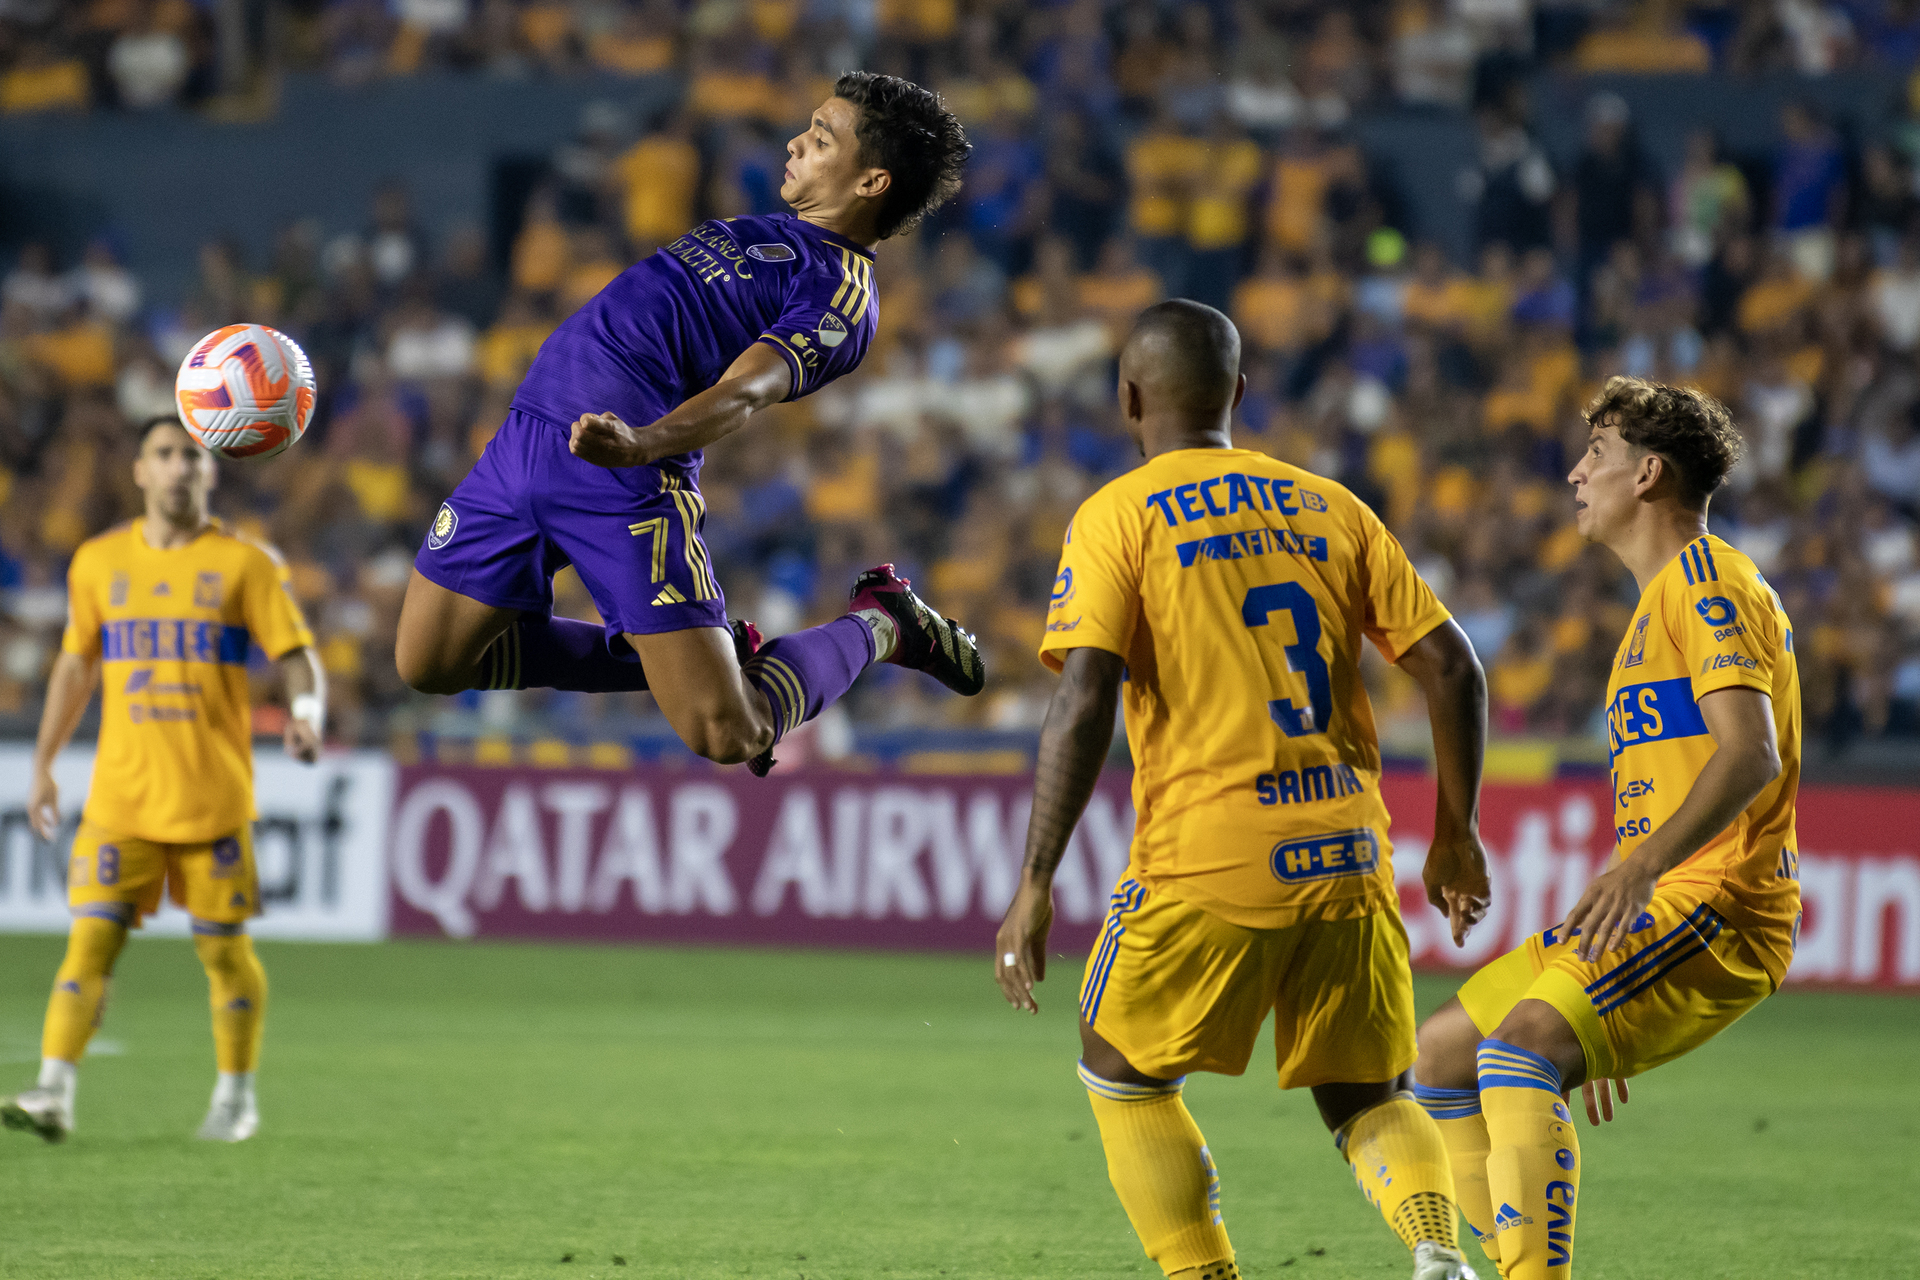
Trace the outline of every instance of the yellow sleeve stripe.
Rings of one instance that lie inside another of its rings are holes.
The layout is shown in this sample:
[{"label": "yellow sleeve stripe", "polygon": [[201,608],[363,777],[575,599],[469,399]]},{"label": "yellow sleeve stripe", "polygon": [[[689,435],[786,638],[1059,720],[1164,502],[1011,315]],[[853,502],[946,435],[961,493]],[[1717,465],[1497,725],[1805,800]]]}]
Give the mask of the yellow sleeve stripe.
[{"label": "yellow sleeve stripe", "polygon": [[804,387],[805,375],[805,367],[798,354],[787,342],[770,332],[763,332],[761,339],[775,343],[788,354],[793,363],[795,382],[792,392],[793,395],[798,395]]}]

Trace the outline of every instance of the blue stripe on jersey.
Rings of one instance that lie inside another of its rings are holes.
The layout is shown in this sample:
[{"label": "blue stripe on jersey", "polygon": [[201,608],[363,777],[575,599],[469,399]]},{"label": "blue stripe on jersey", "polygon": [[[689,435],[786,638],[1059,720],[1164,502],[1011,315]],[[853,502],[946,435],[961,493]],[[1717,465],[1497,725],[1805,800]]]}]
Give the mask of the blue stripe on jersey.
[{"label": "blue stripe on jersey", "polygon": [[1697,585],[1697,580],[1690,556],[1691,548],[1690,546],[1682,552],[1681,561],[1683,572],[1689,585]]},{"label": "blue stripe on jersey", "polygon": [[101,630],[104,661],[178,661],[246,665],[250,639],[247,627],[186,619],[127,619],[103,623]]},{"label": "blue stripe on jersey", "polygon": [[1629,747],[1655,741],[1671,740],[1707,734],[1707,729],[1694,697],[1690,677],[1682,677],[1626,686],[1617,691],[1607,711],[1609,761]]},{"label": "blue stripe on jersey", "polygon": [[1709,542],[1704,537],[1696,544],[1705,563],[1708,579],[1718,581],[1719,577]]}]

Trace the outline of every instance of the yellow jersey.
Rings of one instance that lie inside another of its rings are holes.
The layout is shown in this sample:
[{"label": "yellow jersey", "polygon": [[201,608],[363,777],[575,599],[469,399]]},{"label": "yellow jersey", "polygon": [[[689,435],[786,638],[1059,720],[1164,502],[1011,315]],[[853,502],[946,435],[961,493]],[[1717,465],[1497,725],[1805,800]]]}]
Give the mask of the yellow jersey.
[{"label": "yellow jersey", "polygon": [[1370,914],[1396,904],[1375,725],[1358,664],[1363,635],[1391,662],[1449,616],[1376,515],[1342,486],[1252,450],[1201,448],[1164,453],[1102,488],[1081,506],[1069,527],[1039,655],[1056,672],[1070,649],[1089,646],[1121,655],[1128,663],[1123,698],[1137,820],[1129,872],[1144,884],[1247,928],[1281,928],[1307,918],[1340,919]]},{"label": "yellow jersey", "polygon": [[1726,830],[1660,879],[1661,888],[1679,888],[1690,900],[1708,903],[1747,937],[1777,985],[1791,960],[1799,909],[1795,800],[1801,760],[1801,701],[1791,624],[1774,593],[1750,558],[1719,538],[1708,534],[1692,542],[1646,586],[1616,657],[1608,687],[1607,718],[1611,780],[1615,799],[1616,860],[1628,856],[1678,809],[1717,747],[1696,704],[1705,694],[1730,687],[1752,687],[1771,698],[1781,772]]},{"label": "yellow jersey", "polygon": [[103,686],[101,727],[85,820],[115,834],[163,843],[198,843],[230,835],[255,817],[252,783],[251,718],[247,671],[250,641],[274,659],[315,642],[290,592],[287,570],[274,552],[213,523],[186,546],[161,551],[148,545],[136,520],[90,539],[77,550],[68,572],[69,620],[62,642],[65,652],[101,661]]}]

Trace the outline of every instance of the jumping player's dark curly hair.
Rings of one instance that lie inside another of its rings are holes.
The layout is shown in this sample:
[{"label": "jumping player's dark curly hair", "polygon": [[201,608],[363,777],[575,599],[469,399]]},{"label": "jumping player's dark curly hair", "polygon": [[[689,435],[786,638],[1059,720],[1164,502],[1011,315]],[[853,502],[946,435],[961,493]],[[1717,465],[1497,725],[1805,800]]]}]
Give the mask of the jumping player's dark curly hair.
[{"label": "jumping player's dark curly hair", "polygon": [[1698,390],[1655,383],[1634,377],[1613,376],[1583,413],[1589,427],[1614,426],[1626,442],[1663,457],[1676,471],[1682,498],[1690,507],[1703,508],[1744,452],[1744,441],[1724,404]]},{"label": "jumping player's dark curly hair", "polygon": [[881,239],[911,230],[960,188],[962,169],[972,148],[958,119],[947,109],[938,94],[904,79],[870,72],[850,72],[838,78],[833,93],[859,109],[856,133],[863,161],[889,171],[891,177],[876,228]]}]

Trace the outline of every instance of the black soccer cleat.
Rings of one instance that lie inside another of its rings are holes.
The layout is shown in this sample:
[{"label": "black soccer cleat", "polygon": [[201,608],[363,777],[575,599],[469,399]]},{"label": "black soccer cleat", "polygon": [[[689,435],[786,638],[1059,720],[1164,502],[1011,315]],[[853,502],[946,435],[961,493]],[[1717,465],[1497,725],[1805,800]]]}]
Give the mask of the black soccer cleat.
[{"label": "black soccer cleat", "polygon": [[880,609],[895,621],[896,645],[887,661],[929,674],[956,693],[971,697],[983,691],[986,675],[984,661],[974,637],[953,621],[936,613],[912,591],[909,580],[898,575],[890,562],[860,574],[850,592],[850,613],[866,609]]}]

